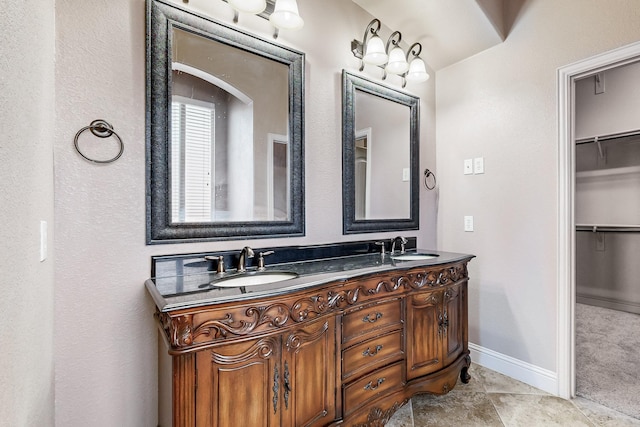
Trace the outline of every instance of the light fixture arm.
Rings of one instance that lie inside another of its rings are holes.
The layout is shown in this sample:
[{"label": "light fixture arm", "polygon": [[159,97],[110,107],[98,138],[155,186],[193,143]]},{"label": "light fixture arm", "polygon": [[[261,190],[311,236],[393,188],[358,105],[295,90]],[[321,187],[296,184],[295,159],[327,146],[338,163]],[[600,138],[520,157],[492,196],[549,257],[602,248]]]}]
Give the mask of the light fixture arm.
[{"label": "light fixture arm", "polygon": [[364,54],[364,50],[366,47],[369,36],[374,36],[378,35],[378,33],[381,27],[381,21],[376,18],[374,18],[368,25],[366,28],[363,38],[362,45],[363,54]]},{"label": "light fixture arm", "polygon": [[[400,43],[402,39],[402,34],[398,31],[396,31],[392,33],[387,41],[386,46],[386,51],[388,55],[390,52],[390,46],[392,45],[395,47],[399,47],[399,43]],[[397,36],[397,40],[395,39]]]},{"label": "light fixture arm", "polygon": [[[406,57],[408,63],[409,59],[409,56],[412,55],[415,57],[419,56],[422,50],[422,46],[419,42],[415,42],[415,43],[411,45],[407,52]],[[414,48],[418,50],[416,52]]]},{"label": "light fixture arm", "polygon": [[381,21],[376,18],[374,18],[368,25],[365,30],[362,41],[361,43],[356,40],[352,41],[352,50],[357,57],[356,51],[358,51],[360,59],[360,66],[359,71],[363,71],[365,64],[363,59],[365,54],[365,51],[369,38],[373,36],[377,36],[379,31],[381,27]]},{"label": "light fixture arm", "polygon": [[[387,55],[389,55],[392,49],[396,47],[400,47],[399,45],[402,39],[402,34],[398,31],[394,31],[389,37],[386,43],[385,48]],[[387,72],[385,68],[383,68],[383,75],[382,80],[385,80],[387,76]]]}]

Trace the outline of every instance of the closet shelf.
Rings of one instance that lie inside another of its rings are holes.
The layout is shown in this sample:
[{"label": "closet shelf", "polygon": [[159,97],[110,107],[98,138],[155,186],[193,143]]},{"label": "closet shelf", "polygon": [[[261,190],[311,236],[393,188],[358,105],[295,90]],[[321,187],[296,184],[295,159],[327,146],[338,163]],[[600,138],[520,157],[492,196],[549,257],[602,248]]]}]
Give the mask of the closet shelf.
[{"label": "closet shelf", "polygon": [[592,170],[576,172],[576,178],[584,178],[599,177],[619,175],[638,173],[640,173],[640,166],[630,166],[626,167],[610,168],[606,169]]},{"label": "closet shelf", "polygon": [[611,224],[576,224],[576,231],[601,232],[640,232],[640,225],[633,225]]}]

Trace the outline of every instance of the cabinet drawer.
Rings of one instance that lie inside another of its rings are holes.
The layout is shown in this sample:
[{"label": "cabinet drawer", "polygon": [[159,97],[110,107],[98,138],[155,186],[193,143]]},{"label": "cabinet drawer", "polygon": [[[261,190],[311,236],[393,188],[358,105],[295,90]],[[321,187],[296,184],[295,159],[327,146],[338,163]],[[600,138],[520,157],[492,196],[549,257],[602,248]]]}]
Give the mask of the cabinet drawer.
[{"label": "cabinet drawer", "polygon": [[397,363],[365,376],[355,381],[344,387],[344,406],[345,414],[348,414],[364,404],[389,390],[404,386],[403,373],[403,367],[402,363]]},{"label": "cabinet drawer", "polygon": [[388,301],[376,304],[366,305],[348,313],[343,316],[342,325],[342,335],[344,343],[352,340],[356,337],[363,335],[375,330],[396,325],[401,325],[402,321],[401,314],[401,301],[397,299],[396,300]]},{"label": "cabinet drawer", "polygon": [[356,374],[365,374],[385,364],[398,360],[403,357],[404,353],[402,343],[402,332],[399,330],[394,332],[372,338],[343,351],[343,358],[342,362],[343,378],[347,378]]}]

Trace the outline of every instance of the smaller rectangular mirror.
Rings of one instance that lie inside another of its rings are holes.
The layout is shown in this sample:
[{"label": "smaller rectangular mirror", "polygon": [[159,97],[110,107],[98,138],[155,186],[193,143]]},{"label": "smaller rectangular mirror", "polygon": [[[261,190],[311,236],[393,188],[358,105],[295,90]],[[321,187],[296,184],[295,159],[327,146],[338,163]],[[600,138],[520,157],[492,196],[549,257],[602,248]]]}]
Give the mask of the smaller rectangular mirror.
[{"label": "smaller rectangular mirror", "polygon": [[418,229],[419,199],[419,98],[382,85],[343,70],[343,234],[401,230]]}]

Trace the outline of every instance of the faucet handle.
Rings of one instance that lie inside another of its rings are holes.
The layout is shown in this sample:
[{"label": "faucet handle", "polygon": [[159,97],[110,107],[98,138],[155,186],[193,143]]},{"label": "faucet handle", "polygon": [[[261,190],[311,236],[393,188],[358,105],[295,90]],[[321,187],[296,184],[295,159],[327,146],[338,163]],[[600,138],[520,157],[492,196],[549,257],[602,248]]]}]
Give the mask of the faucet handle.
[{"label": "faucet handle", "polygon": [[268,251],[262,252],[259,252],[258,257],[258,271],[262,271],[265,270],[265,262],[264,257],[276,253],[272,250]]},{"label": "faucet handle", "polygon": [[216,261],[216,269],[218,274],[221,274],[225,272],[224,256],[222,255],[217,256],[219,255],[214,256],[212,255],[208,255],[203,258],[208,261]]},{"label": "faucet handle", "polygon": [[383,241],[377,241],[373,243],[381,247],[381,251],[380,254],[384,256],[385,254],[385,242]]}]

